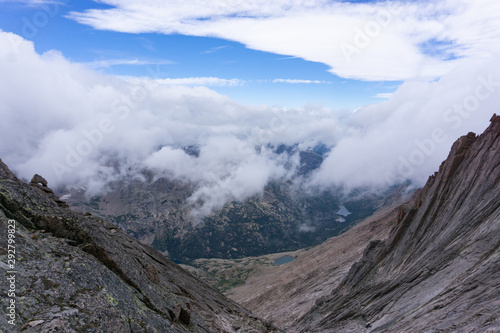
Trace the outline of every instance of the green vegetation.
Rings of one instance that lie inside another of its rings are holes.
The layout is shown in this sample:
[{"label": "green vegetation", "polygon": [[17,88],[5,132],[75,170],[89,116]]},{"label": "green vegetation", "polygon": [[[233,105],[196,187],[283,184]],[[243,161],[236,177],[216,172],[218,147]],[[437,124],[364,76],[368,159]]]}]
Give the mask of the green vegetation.
[{"label": "green vegetation", "polygon": [[272,266],[274,261],[284,255],[295,257],[300,251],[270,254],[258,257],[252,257],[240,259],[198,259],[191,262],[190,265],[182,265],[185,268],[198,278],[226,295],[230,294],[233,288],[243,285],[249,277],[256,273],[265,266]]}]

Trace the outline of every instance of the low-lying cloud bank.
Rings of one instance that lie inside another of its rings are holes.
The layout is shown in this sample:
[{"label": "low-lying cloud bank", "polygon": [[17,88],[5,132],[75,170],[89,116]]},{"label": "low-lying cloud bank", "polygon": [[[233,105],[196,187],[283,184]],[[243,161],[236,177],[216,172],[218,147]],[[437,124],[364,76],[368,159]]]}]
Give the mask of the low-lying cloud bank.
[{"label": "low-lying cloud bank", "polygon": [[[302,151],[321,142],[333,148],[318,171],[310,176],[304,186],[382,187],[407,178],[421,185],[446,156],[453,140],[469,131],[481,132],[500,103],[500,57],[496,56],[480,61],[466,61],[438,81],[415,80],[407,81],[385,102],[360,108],[355,112],[309,106],[301,109],[283,110],[267,106],[253,107],[242,105],[205,87],[189,87],[161,84],[152,68],[151,77],[127,81],[90,70],[79,64],[72,63],[55,51],[40,55],[35,52],[33,44],[16,35],[0,31],[0,156],[22,177],[28,179],[36,172],[46,177],[52,187],[71,185],[85,186],[90,193],[99,193],[109,181],[136,174],[146,167],[169,177],[196,184],[196,189],[191,199],[192,203],[203,203],[197,214],[203,215],[221,206],[227,200],[240,200],[261,193],[266,183],[272,180],[293,177],[299,164],[299,155],[275,154],[272,147],[297,144]],[[185,146],[196,146],[200,153],[193,154],[186,151]]]}]

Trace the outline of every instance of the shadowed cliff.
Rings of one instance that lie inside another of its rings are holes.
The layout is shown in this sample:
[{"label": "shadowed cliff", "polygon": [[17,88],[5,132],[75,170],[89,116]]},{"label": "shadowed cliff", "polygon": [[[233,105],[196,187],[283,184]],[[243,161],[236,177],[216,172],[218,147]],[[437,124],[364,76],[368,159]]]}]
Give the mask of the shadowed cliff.
[{"label": "shadowed cliff", "polygon": [[354,264],[347,275],[330,296],[320,298],[309,312],[293,324],[289,331],[310,332],[499,332],[500,326],[500,116],[493,115],[490,125],[480,137],[472,133],[462,137],[455,142],[448,157],[441,165],[438,172],[431,176],[415,202],[401,206],[396,224],[385,241],[372,241],[365,250],[362,259]]}]

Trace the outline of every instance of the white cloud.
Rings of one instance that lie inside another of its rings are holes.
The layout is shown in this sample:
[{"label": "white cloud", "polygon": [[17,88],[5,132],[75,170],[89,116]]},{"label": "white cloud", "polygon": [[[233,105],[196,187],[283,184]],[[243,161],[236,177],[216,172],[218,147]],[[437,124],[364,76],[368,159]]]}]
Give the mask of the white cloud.
[{"label": "white cloud", "polygon": [[422,186],[429,176],[436,171],[439,165],[446,157],[453,142],[459,137],[470,131],[481,133],[485,128],[500,102],[500,69],[498,63],[500,56],[496,56],[486,61],[464,63],[439,80],[430,82],[418,80],[405,82],[387,101],[362,108],[352,115],[346,124],[349,128],[327,157],[313,180],[314,184],[324,186],[334,184],[354,188],[358,186],[371,186],[380,187],[395,181],[411,180]]},{"label": "white cloud", "polygon": [[272,179],[278,179],[288,174],[283,165],[289,160],[284,157],[274,154],[267,148],[263,147],[258,153],[252,143],[235,137],[223,135],[210,137],[200,147],[200,155],[196,157],[190,156],[181,149],[176,149],[169,147],[165,147],[149,156],[144,164],[150,168],[171,177],[201,184],[188,201],[199,208],[195,212],[195,217],[204,216],[215,209],[219,209],[228,200],[243,200],[253,195],[261,193],[265,185]]},{"label": "white cloud", "polygon": [[200,36],[213,36],[243,43],[250,48],[292,56],[327,64],[331,72],[343,77],[367,80],[403,80],[420,77],[439,77],[449,72],[466,58],[485,58],[500,50],[500,2],[493,0],[449,0],[437,2],[429,1],[388,1],[368,3],[335,2],[323,0],[291,0],[269,1],[260,0],[210,1],[190,1],[172,0],[159,2],[155,0],[138,1],[130,0],[102,0],[113,7],[109,9],[92,9],[81,12],[71,12],[69,17],[81,23],[100,29],[134,33],[151,32]]},{"label": "white cloud", "polygon": [[[363,107],[355,113],[312,106],[288,110],[264,106],[254,107],[242,105],[206,87],[162,84],[153,72],[150,79],[145,78],[128,81],[93,71],[80,64],[72,63],[55,51],[37,55],[32,43],[16,35],[0,31],[0,157],[22,177],[29,180],[35,172],[47,178],[51,187],[68,184],[83,186],[94,192],[99,191],[111,180],[132,175],[144,167],[152,168],[171,177],[196,184],[191,203],[198,208],[197,213],[204,214],[231,199],[241,200],[249,196],[260,194],[268,181],[288,177],[298,163],[298,155],[273,154],[270,146],[298,144],[302,150],[321,142],[333,148],[321,167],[310,181],[313,186],[343,185],[347,187],[366,186],[380,187],[405,178],[421,183],[436,170],[456,138],[470,131],[482,132],[500,103],[500,77],[499,56],[479,61],[468,60],[437,81],[418,79],[407,81],[387,100],[380,104]],[[187,155],[180,147],[196,144],[201,151],[198,158]]]},{"label": "white cloud", "polygon": [[[0,31],[0,114],[2,118],[0,125],[0,156],[22,177],[29,179],[36,172],[46,177],[53,188],[67,184],[83,186],[94,192],[100,191],[107,182],[144,166],[155,166],[154,160],[174,158],[161,169],[176,178],[196,183],[200,186],[193,198],[202,197],[207,202],[199,207],[205,211],[218,206],[221,197],[242,199],[263,189],[263,182],[284,176],[283,161],[273,156],[265,149],[268,144],[307,142],[314,136],[325,142],[339,134],[338,123],[327,109],[291,110],[285,115],[283,110],[264,106],[250,107],[239,104],[203,86],[182,86],[178,84],[233,84],[216,78],[173,81],[155,79],[155,73],[149,78],[125,80],[93,71],[80,64],[71,63],[60,54],[54,51],[41,55],[37,54],[32,43],[13,34]],[[193,144],[200,145],[200,159],[189,158],[175,148]],[[206,197],[211,190],[218,197]],[[253,147],[263,147],[258,154]],[[301,127],[306,122],[311,124],[307,127]],[[236,146],[240,153],[234,151]]]}]

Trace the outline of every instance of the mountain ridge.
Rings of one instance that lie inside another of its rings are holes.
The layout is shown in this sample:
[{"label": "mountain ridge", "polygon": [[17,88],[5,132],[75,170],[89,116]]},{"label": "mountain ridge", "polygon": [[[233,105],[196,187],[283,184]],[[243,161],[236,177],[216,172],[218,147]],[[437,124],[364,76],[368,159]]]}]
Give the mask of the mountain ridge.
[{"label": "mountain ridge", "polygon": [[458,139],[453,145],[449,155],[434,175],[430,176],[414,205],[401,207],[396,223],[385,241],[372,241],[365,250],[361,260],[353,264],[347,275],[331,295],[319,299],[311,310],[291,325],[290,332],[383,332],[420,331],[424,332],[471,331],[494,332],[500,330],[500,125],[500,117],[494,114],[488,128],[478,137],[472,132]]}]

